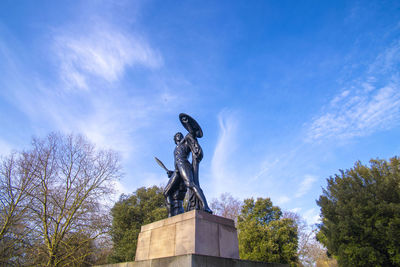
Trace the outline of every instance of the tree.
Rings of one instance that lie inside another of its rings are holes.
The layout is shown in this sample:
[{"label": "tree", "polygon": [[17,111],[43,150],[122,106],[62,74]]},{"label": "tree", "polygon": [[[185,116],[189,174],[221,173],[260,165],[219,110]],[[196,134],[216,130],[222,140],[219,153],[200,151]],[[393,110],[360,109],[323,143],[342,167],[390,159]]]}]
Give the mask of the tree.
[{"label": "tree", "polygon": [[135,256],[138,236],[142,225],[166,218],[168,215],[162,187],[153,186],[148,188],[143,187],[138,189],[131,195],[122,195],[119,200],[114,206],[111,211],[112,217],[112,227],[111,234],[114,245],[112,254],[109,258],[109,263],[115,263],[135,260]]},{"label": "tree", "polygon": [[222,194],[221,194],[219,199],[214,198],[211,202],[210,206],[213,211],[215,215],[217,215],[234,220],[235,222],[235,226],[237,223],[237,219],[239,215],[242,203],[237,199],[233,197],[228,193],[224,193]]},{"label": "tree", "polygon": [[319,240],[328,248],[328,252],[336,256],[339,264],[345,266],[400,266],[400,161],[398,157],[394,157],[389,160],[370,160],[370,167],[363,165],[359,162],[355,163],[354,167],[327,179],[327,187],[317,202],[321,209],[322,222],[318,236]]},{"label": "tree", "polygon": [[8,157],[3,159],[0,168],[0,264],[17,265],[22,265],[21,256],[24,251],[24,247],[27,245],[26,238],[30,232],[28,228],[29,214],[29,205],[31,201],[30,195],[35,187],[33,170],[30,165],[31,161],[28,155],[21,155],[14,153]]},{"label": "tree", "polygon": [[289,218],[294,221],[297,228],[298,238],[298,250],[299,266],[316,266],[337,267],[337,262],[333,259],[328,257],[327,253],[327,249],[316,239],[316,235],[317,229],[315,225],[309,226],[305,220],[298,214],[294,212],[284,211],[282,218]]},{"label": "tree", "polygon": [[[15,164],[8,164],[10,177],[14,184],[21,184],[20,180],[29,179],[29,186],[24,191],[27,204],[19,206],[23,211],[25,240],[30,241],[24,252],[23,264],[30,265],[52,266],[67,265],[82,265],[86,263],[93,251],[92,244],[96,238],[107,232],[110,224],[103,202],[112,192],[114,182],[120,175],[119,161],[117,155],[111,151],[102,150],[96,151],[93,145],[80,136],[55,134],[50,134],[44,139],[33,139],[31,150],[18,153],[18,161],[14,161]],[[1,210],[2,215],[7,213]],[[22,186],[16,187],[21,190]]]},{"label": "tree", "polygon": [[282,213],[279,207],[273,205],[269,198],[258,198],[255,202],[253,198],[245,199],[242,208],[241,213],[238,219],[239,238],[239,248],[240,258],[244,259],[268,262],[281,263],[285,263],[293,265],[297,264],[297,228],[294,221],[288,218],[282,218]]}]

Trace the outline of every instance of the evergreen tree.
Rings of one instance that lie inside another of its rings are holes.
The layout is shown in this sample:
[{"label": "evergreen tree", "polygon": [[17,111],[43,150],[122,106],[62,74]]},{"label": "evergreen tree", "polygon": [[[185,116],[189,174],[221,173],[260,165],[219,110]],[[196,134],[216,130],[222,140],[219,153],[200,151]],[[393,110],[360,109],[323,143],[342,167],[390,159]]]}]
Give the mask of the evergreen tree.
[{"label": "evergreen tree", "polygon": [[343,266],[400,266],[400,161],[398,157],[394,157],[388,162],[384,160],[370,160],[370,167],[357,162],[352,169],[340,172],[340,174],[327,179],[328,185],[317,202],[321,209],[322,222],[318,236],[319,240],[328,248],[328,252],[336,256],[339,264]]},{"label": "evergreen tree", "polygon": [[293,219],[286,218],[282,218],[282,213],[279,207],[273,205],[269,198],[258,198],[255,202],[253,198],[243,200],[245,201],[238,219],[239,239],[239,248],[240,258],[250,260],[296,265],[297,261],[297,227]]},{"label": "evergreen tree", "polygon": [[163,219],[167,217],[167,211],[163,194],[163,188],[152,186],[154,187],[147,188],[143,187],[138,189],[131,195],[122,195],[119,200],[114,206],[111,211],[113,219],[112,224],[111,234],[114,245],[113,252],[109,259],[110,263],[133,261],[135,256],[138,236],[140,232],[141,226],[156,221]]}]

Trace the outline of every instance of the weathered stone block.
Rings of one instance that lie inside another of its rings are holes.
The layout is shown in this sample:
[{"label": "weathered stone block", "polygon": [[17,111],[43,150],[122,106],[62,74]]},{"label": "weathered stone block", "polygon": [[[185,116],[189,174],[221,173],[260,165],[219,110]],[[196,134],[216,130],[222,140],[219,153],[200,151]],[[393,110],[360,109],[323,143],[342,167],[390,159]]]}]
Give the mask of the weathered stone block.
[{"label": "weathered stone block", "polygon": [[135,261],[139,261],[167,257],[190,254],[196,254],[230,258],[239,258],[237,232],[233,220],[214,215],[209,214],[205,212],[193,210],[179,215],[152,223],[141,227],[141,232],[139,235]]}]

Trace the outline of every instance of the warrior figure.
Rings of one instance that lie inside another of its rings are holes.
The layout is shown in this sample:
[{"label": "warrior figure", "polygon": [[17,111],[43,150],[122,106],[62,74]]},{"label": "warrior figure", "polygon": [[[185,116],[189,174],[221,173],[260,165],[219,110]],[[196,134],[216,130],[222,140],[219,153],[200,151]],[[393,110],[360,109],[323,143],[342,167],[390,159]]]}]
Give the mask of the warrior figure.
[{"label": "warrior figure", "polygon": [[[174,139],[176,146],[174,152],[175,171],[170,171],[156,158],[157,162],[166,170],[170,179],[164,191],[170,217],[183,212],[182,204],[186,189],[189,189],[189,196],[186,211],[197,209],[203,210],[212,214],[212,212],[208,205],[202,189],[200,188],[198,176],[199,164],[203,157],[203,152],[196,138],[201,138],[203,134],[201,129],[195,120],[188,115],[181,113],[179,117],[182,124],[189,132],[185,137],[179,132],[175,134]],[[192,155],[192,164],[188,161],[190,154]]]}]

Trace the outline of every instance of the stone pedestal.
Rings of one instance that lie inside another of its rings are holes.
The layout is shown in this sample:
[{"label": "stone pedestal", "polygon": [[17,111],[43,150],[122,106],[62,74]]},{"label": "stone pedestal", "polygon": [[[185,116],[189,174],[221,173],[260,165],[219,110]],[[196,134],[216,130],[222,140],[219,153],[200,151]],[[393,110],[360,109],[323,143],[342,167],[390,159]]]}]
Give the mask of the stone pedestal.
[{"label": "stone pedestal", "polygon": [[177,256],[170,257],[160,258],[148,260],[110,264],[98,266],[99,267],[289,267],[289,264],[282,264],[259,262],[252,261],[218,257],[192,254]]},{"label": "stone pedestal", "polygon": [[135,261],[142,261],[160,258],[192,254],[238,259],[239,257],[237,233],[233,220],[214,215],[201,211],[195,210],[142,226],[138,239]]}]

